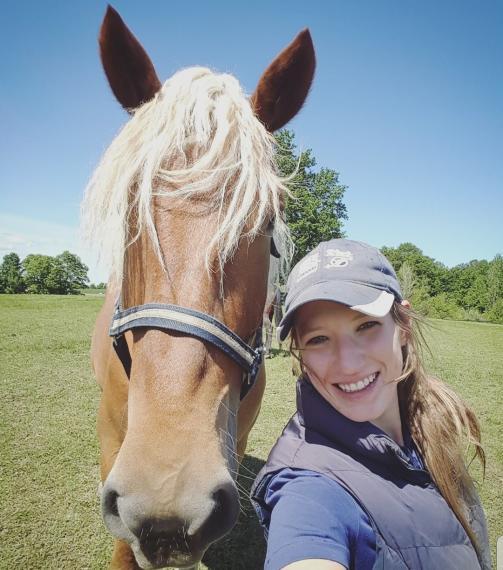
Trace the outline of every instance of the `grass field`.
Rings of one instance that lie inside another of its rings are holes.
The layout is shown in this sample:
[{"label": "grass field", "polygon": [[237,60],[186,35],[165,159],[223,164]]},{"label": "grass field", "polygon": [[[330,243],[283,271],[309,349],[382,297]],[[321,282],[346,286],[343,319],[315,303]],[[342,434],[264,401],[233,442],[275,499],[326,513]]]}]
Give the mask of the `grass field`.
[{"label": "grass field", "polygon": [[[95,418],[99,394],[91,372],[88,355],[91,331],[96,314],[103,300],[102,296],[28,296],[0,295],[0,310],[2,326],[0,341],[0,443],[0,568],[12,570],[53,569],[101,569],[106,567],[112,543],[101,521],[97,496],[98,470],[98,450],[95,432]],[[494,557],[497,537],[503,534],[503,446],[502,442],[503,370],[503,326],[474,323],[436,321],[428,336],[436,357],[431,363],[431,370],[454,386],[475,409],[481,421],[488,462],[485,481],[479,488],[488,517]],[[242,471],[241,484],[247,489],[294,407],[294,380],[290,372],[290,359],[282,353],[267,361],[268,383],[265,401],[259,420],[252,433]],[[244,513],[231,534],[207,552],[202,567],[214,570],[259,570],[265,553],[262,534],[250,505],[243,502]],[[480,469],[474,473],[480,480]]]}]

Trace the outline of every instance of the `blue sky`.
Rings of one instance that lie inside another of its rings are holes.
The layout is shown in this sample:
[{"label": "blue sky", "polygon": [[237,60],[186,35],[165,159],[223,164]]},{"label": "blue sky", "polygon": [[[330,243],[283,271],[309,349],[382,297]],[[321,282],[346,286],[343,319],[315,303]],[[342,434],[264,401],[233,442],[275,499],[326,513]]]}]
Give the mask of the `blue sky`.
[{"label": "blue sky", "polygon": [[[316,47],[318,65],[312,92],[301,114],[290,123],[300,147],[312,149],[319,165],[338,170],[341,182],[348,186],[345,199],[350,219],[344,226],[348,236],[379,246],[394,246],[409,240],[426,254],[450,266],[474,259],[491,259],[503,250],[503,2],[490,1],[443,0],[414,2],[405,0],[252,2],[213,1],[184,3],[165,0],[133,1],[123,0],[112,3],[148,51],[162,80],[183,66],[204,65],[235,74],[247,92],[252,92],[260,75],[274,56],[304,27],[309,27]],[[58,254],[66,248],[80,255],[90,267],[91,281],[106,280],[106,269],[97,267],[95,256],[78,242],[79,204],[87,181],[101,154],[128,118],[113,97],[102,72],[97,49],[97,34],[107,3],[95,0],[49,0],[42,2],[2,3],[3,18],[0,99],[3,135],[0,140],[0,257],[9,252]]]}]

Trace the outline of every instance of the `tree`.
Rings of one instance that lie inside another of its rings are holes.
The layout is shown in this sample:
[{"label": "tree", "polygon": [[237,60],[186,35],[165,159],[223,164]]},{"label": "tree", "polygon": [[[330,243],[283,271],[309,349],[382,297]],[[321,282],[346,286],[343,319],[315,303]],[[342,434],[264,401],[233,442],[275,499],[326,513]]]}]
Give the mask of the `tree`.
[{"label": "tree", "polygon": [[0,267],[0,292],[11,293],[19,293],[23,291],[25,287],[22,274],[22,266],[18,254],[13,252],[4,256],[2,265]]},{"label": "tree", "polygon": [[401,244],[396,248],[383,246],[380,250],[390,262],[397,273],[399,272],[403,263],[407,262],[410,268],[413,269],[414,262],[419,258],[424,256],[423,251],[409,241]]},{"label": "tree", "polygon": [[403,298],[408,300],[412,299],[412,297],[415,287],[416,281],[416,277],[410,263],[406,261],[402,263],[397,275],[401,288]]},{"label": "tree", "polygon": [[447,287],[448,273],[448,269],[441,263],[423,254],[422,250],[413,244],[407,242],[399,245],[398,248],[388,247],[382,247],[381,250],[393,266],[397,274],[405,261],[414,273],[417,285],[420,285],[425,288],[429,295],[434,296],[446,291]]},{"label": "tree", "polygon": [[466,309],[474,309],[478,311],[484,311],[488,306],[488,282],[489,262],[485,260],[473,260],[468,263],[461,264],[454,267],[450,270],[448,289],[458,304]]},{"label": "tree", "polygon": [[88,268],[80,259],[77,255],[73,254],[68,251],[65,251],[56,257],[58,275],[57,279],[57,283],[60,284],[61,293],[70,294],[78,293],[80,289],[86,287],[89,282],[88,275],[87,277]]},{"label": "tree", "polygon": [[342,221],[348,218],[346,207],[342,201],[346,187],[339,183],[339,175],[336,171],[326,168],[315,171],[316,161],[310,149],[297,154],[293,131],[281,130],[276,135],[277,144],[276,161],[279,173],[285,177],[291,176],[288,186],[293,196],[287,198],[285,210],[286,221],[290,229],[295,248],[293,262],[294,264],[313,248],[321,241],[344,236],[342,228]]},{"label": "tree", "polygon": [[88,269],[81,261],[79,257],[66,250],[63,253],[55,257],[37,254],[31,254],[27,256],[23,262],[27,292],[32,293],[61,294],[75,294],[88,283],[87,273]]},{"label": "tree", "polygon": [[49,289],[49,277],[54,267],[55,262],[53,257],[39,254],[30,254],[23,260],[24,276],[26,287],[26,291],[30,293],[42,294],[54,292]]},{"label": "tree", "polygon": [[490,263],[490,265],[487,276],[488,291],[487,296],[488,307],[491,308],[499,301],[503,300],[503,258],[501,254],[497,254]]},{"label": "tree", "polygon": [[491,307],[485,314],[485,318],[492,322],[503,324],[503,299],[501,296]]},{"label": "tree", "polygon": [[442,293],[430,298],[427,304],[426,314],[430,317],[442,319],[461,319],[463,316],[463,310],[456,304],[454,300],[445,293]]},{"label": "tree", "polygon": [[90,283],[87,287],[90,289],[106,289],[107,285],[107,284],[103,282],[98,282],[100,283]]},{"label": "tree", "polygon": [[462,306],[468,309],[475,309],[482,312],[486,310],[488,306],[488,291],[487,278],[484,273],[479,273],[474,278],[461,303]]}]

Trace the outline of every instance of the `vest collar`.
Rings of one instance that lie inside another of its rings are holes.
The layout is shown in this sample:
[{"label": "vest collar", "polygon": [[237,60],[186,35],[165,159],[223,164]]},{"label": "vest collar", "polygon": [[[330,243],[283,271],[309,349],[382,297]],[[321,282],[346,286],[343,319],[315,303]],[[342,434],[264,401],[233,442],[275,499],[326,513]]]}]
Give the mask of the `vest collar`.
[{"label": "vest collar", "polygon": [[[429,483],[431,479],[427,471],[414,466],[402,448],[378,427],[369,422],[355,422],[345,417],[331,406],[317,391],[307,379],[301,377],[297,383],[297,406],[299,422],[305,427],[305,438],[307,442],[320,443],[338,448],[352,456],[358,456],[374,463],[384,464],[388,466],[398,467],[408,478],[412,478],[419,483]],[[404,429],[404,438],[405,446],[410,448],[414,445],[408,429]]]}]

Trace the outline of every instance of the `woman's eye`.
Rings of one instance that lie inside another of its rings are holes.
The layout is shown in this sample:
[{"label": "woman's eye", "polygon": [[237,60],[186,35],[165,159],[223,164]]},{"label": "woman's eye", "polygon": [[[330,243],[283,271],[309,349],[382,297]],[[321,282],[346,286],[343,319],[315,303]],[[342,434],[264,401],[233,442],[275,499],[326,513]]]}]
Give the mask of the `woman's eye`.
[{"label": "woman's eye", "polygon": [[310,339],[306,342],[306,346],[314,346],[319,345],[323,343],[328,340],[326,336],[320,335]]},{"label": "woman's eye", "polygon": [[376,321],[368,321],[363,323],[358,327],[357,331],[363,331],[374,328],[375,327],[381,324],[380,322]]}]

